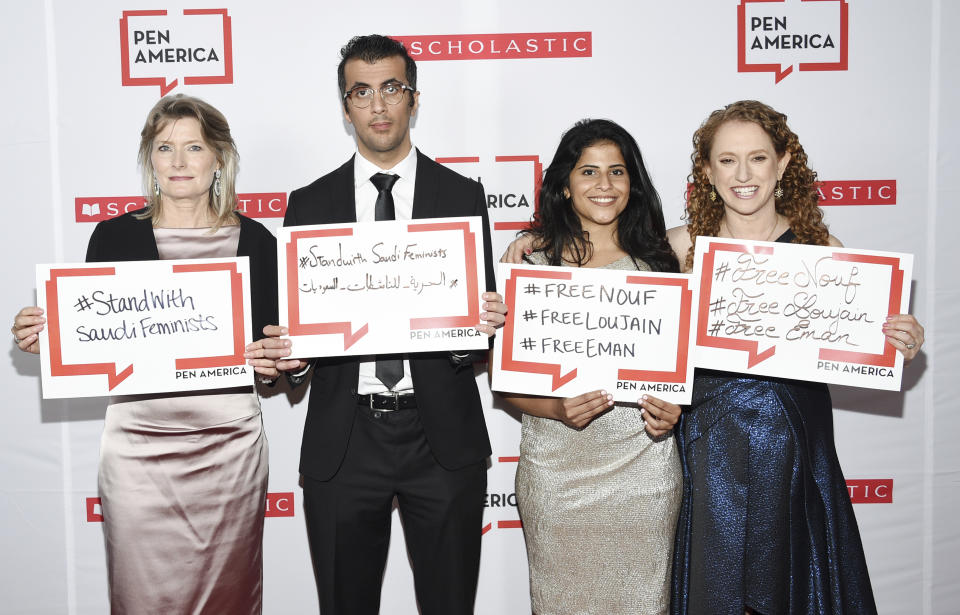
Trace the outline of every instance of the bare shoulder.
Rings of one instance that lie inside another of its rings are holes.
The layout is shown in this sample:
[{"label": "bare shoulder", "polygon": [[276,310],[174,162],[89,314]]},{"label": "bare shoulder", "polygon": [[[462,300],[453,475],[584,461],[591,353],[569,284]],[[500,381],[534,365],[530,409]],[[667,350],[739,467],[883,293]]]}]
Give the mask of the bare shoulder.
[{"label": "bare shoulder", "polygon": [[843,247],[843,245],[841,241],[837,238],[831,234],[828,239],[828,245],[834,247]]},{"label": "bare shoulder", "polygon": [[687,225],[681,225],[667,230],[666,234],[669,244],[682,263],[692,243],[689,234]]}]

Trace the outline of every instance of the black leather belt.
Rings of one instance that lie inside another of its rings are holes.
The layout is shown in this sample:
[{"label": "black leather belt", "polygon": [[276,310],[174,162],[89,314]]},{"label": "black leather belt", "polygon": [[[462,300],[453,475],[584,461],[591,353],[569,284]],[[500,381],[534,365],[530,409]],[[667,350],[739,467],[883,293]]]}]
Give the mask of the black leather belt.
[{"label": "black leather belt", "polygon": [[357,396],[358,405],[368,407],[373,410],[392,411],[417,407],[416,399],[414,394],[397,394],[370,394]]}]

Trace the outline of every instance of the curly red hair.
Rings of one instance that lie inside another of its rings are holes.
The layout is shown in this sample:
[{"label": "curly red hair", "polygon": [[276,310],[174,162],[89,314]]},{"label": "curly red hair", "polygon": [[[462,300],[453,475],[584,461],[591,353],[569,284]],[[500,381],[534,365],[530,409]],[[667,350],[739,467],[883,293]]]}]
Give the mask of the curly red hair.
[{"label": "curly red hair", "polygon": [[800,244],[828,245],[829,232],[823,221],[823,213],[818,204],[819,197],[816,173],[807,166],[807,156],[796,135],[787,125],[787,116],[758,101],[745,100],[733,103],[712,113],[693,135],[692,172],[688,179],[691,185],[687,200],[685,216],[691,241],[684,267],[686,271],[692,267],[696,236],[717,236],[724,213],[722,199],[710,200],[713,189],[706,173],[714,138],[719,128],[728,121],[747,121],[758,125],[770,136],[778,157],[790,152],[790,158],[780,183],[784,195],[775,201],[776,211],[786,217]]}]

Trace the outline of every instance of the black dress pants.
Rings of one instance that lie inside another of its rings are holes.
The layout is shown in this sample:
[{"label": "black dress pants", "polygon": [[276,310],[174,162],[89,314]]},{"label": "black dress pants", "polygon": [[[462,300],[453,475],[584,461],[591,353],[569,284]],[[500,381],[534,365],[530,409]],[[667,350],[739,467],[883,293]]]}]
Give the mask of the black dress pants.
[{"label": "black dress pants", "polygon": [[415,589],[422,615],[467,615],[473,612],[479,569],[482,518],[486,485],[486,460],[455,470],[444,469],[435,459],[424,435],[417,408],[386,412],[358,406],[345,457],[337,473],[327,482],[303,477],[304,505],[311,552],[318,585],[322,615],[374,615],[379,612],[381,587],[390,539],[392,503],[397,498],[415,584]]}]

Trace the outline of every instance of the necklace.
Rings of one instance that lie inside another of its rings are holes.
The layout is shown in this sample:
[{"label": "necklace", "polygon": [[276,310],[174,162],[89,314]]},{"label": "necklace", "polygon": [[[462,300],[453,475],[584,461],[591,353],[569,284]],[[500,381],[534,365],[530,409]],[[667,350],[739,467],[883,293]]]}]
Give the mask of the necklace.
[{"label": "necklace", "polygon": [[[775,219],[774,224],[763,241],[771,241],[776,231],[780,225],[780,217],[778,214]],[[725,232],[730,238],[737,239],[743,239],[737,237],[730,231],[729,227],[726,223],[725,219],[721,221],[721,232]]]}]

